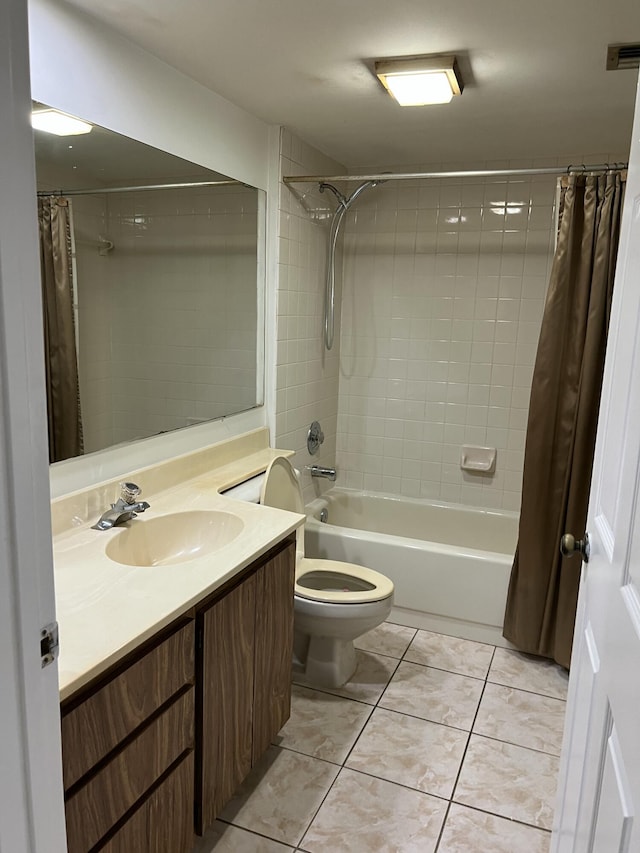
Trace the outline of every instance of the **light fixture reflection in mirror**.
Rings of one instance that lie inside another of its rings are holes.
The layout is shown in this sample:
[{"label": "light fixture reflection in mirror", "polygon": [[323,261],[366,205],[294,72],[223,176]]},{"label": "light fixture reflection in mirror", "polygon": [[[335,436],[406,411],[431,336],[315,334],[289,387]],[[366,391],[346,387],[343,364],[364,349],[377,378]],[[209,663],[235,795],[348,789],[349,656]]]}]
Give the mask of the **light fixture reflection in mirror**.
[{"label": "light fixture reflection in mirror", "polygon": [[[259,262],[258,220],[263,206],[263,192],[226,179],[227,185],[142,190],[137,186],[224,181],[226,177],[95,126],[92,133],[72,140],[35,132],[36,164],[39,193],[64,191],[71,204],[76,332],[84,453],[244,411],[261,403],[262,378],[256,367],[260,359],[257,270],[265,266]],[[71,191],[91,187],[95,192],[76,195]],[[114,192],[119,186],[137,189]]]}]

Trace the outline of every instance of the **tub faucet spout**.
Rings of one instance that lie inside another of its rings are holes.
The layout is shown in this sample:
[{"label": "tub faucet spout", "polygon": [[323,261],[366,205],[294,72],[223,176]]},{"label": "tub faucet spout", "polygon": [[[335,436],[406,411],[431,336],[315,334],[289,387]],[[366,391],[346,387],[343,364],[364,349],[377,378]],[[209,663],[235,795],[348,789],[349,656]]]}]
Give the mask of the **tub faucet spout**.
[{"label": "tub faucet spout", "polygon": [[335,468],[324,467],[315,465],[306,466],[306,470],[308,470],[312,477],[325,478],[335,482],[337,476]]}]

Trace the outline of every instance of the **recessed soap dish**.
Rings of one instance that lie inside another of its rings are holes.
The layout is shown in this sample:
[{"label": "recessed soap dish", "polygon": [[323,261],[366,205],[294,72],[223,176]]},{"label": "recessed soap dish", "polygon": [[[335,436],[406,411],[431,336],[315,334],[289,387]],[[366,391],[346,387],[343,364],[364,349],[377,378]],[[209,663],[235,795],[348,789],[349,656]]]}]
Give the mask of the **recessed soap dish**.
[{"label": "recessed soap dish", "polygon": [[485,447],[479,446],[465,445],[461,447],[460,468],[471,473],[486,474],[493,473],[495,470],[497,452],[495,447]]}]

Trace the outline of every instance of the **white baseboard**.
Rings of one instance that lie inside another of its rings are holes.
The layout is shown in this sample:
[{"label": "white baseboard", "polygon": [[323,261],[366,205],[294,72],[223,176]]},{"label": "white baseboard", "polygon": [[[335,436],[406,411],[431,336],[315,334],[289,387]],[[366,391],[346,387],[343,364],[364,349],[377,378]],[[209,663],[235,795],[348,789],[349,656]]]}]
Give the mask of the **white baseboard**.
[{"label": "white baseboard", "polygon": [[506,648],[516,648],[502,636],[502,629],[498,626],[494,626],[454,619],[452,618],[399,607],[393,607],[387,621],[396,624],[434,632],[469,640],[486,643]]}]

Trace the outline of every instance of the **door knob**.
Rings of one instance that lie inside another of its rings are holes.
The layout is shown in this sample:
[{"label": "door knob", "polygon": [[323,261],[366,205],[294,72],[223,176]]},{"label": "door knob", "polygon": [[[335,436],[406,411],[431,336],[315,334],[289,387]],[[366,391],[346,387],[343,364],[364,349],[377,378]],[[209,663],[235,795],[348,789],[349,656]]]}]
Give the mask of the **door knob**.
[{"label": "door knob", "polygon": [[570,557],[577,553],[580,553],[584,562],[588,563],[590,555],[590,545],[589,534],[585,533],[584,539],[580,540],[576,540],[574,536],[570,534],[566,534],[561,537],[560,550],[563,556]]}]

